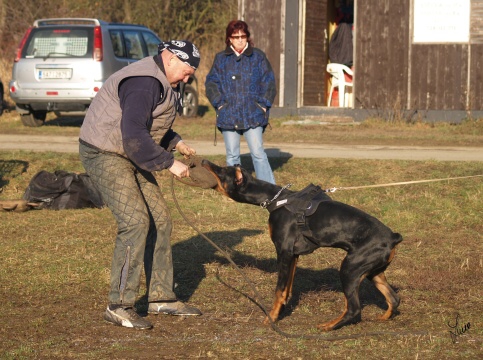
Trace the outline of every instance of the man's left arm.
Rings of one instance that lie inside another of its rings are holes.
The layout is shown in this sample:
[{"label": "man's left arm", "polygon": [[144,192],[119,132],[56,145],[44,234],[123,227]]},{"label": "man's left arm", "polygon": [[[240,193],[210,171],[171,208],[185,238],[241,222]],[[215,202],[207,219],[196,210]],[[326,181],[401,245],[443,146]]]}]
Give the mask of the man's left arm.
[{"label": "man's left arm", "polygon": [[124,80],[119,87],[119,91],[120,105],[122,110],[121,129],[124,150],[129,159],[142,169],[149,171],[157,171],[169,168],[173,165],[174,159],[173,154],[155,142],[152,138],[149,131],[152,124],[152,113],[161,97],[161,91],[163,91],[161,84],[157,79],[150,77],[133,77]]}]

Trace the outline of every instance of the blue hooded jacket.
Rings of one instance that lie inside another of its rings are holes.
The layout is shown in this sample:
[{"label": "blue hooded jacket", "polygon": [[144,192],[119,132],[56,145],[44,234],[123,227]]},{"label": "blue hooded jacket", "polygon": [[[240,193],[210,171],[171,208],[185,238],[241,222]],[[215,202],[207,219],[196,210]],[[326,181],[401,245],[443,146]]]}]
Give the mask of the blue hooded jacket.
[{"label": "blue hooded jacket", "polygon": [[265,127],[268,123],[269,111],[276,95],[275,77],[271,66],[266,56],[261,50],[248,45],[246,49],[240,56],[236,55],[231,47],[227,47],[224,51],[218,53],[215,57],[214,62],[205,82],[206,96],[217,111],[217,127],[221,130],[244,130],[261,126]]}]

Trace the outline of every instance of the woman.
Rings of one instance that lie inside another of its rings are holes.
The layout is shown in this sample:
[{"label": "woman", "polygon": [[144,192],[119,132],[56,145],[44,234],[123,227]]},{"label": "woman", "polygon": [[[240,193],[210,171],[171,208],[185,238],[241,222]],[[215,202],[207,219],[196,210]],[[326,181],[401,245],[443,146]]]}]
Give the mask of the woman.
[{"label": "woman", "polygon": [[263,132],[268,124],[269,110],[276,95],[275,78],[272,68],[264,52],[253,46],[247,24],[240,20],[232,20],[226,28],[226,49],[215,56],[214,62],[205,82],[206,94],[217,113],[217,120],[216,125],[223,135],[226,149],[226,162],[229,167],[240,163],[240,137],[244,136],[248,144],[257,178],[275,184],[275,179],[263,146]]}]

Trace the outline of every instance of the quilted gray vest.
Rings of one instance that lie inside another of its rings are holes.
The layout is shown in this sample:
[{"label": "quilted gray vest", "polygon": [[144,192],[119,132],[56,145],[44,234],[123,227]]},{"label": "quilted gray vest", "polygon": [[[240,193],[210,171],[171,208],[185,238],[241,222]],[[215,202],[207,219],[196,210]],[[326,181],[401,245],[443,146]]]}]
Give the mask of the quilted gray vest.
[{"label": "quilted gray vest", "polygon": [[134,76],[147,76],[154,77],[162,83],[165,94],[163,99],[160,99],[157,106],[152,113],[153,119],[153,123],[150,133],[155,142],[159,144],[162,138],[171,127],[175,119],[179,94],[172,88],[165,75],[159,68],[152,57],[147,57],[121,69],[108,78],[90,105],[82,125],[80,132],[80,138],[85,142],[102,150],[115,153],[126,156],[123,146],[120,126],[122,114],[118,92],[119,85],[123,79]]}]

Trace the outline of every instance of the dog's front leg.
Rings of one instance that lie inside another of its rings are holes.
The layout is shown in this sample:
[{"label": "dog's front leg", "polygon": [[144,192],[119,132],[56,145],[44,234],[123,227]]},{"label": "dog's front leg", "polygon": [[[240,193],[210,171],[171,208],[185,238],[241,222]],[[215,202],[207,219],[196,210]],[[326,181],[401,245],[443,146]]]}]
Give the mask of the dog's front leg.
[{"label": "dog's front leg", "polygon": [[277,321],[279,315],[282,308],[287,302],[292,292],[293,283],[298,257],[298,255],[288,254],[280,254],[278,257],[278,268],[279,266],[278,279],[275,294],[275,299],[272,308],[270,312],[270,320],[267,316],[264,322],[265,324],[269,324],[271,318],[273,322]]}]

